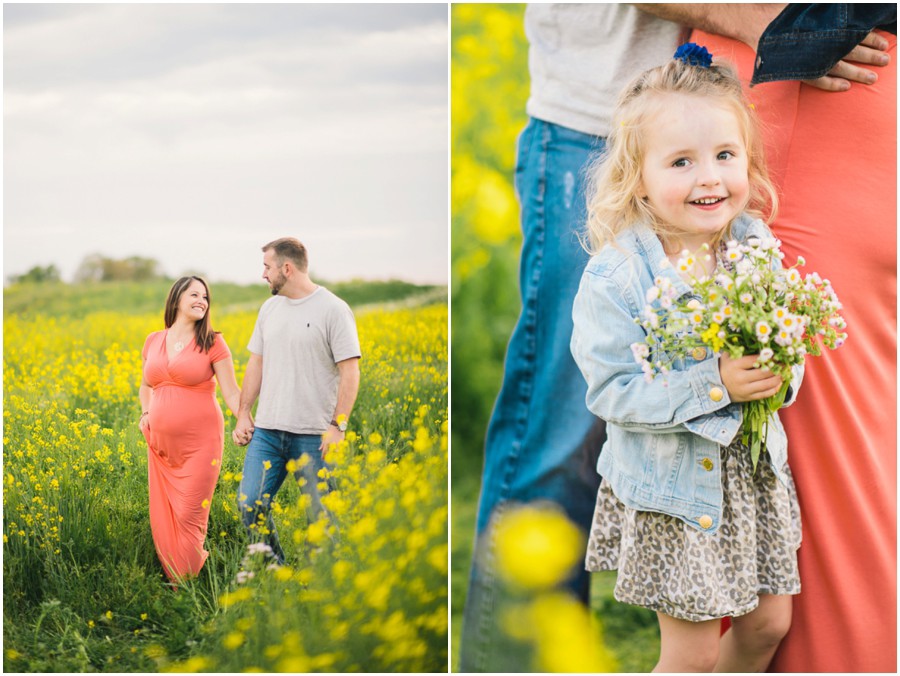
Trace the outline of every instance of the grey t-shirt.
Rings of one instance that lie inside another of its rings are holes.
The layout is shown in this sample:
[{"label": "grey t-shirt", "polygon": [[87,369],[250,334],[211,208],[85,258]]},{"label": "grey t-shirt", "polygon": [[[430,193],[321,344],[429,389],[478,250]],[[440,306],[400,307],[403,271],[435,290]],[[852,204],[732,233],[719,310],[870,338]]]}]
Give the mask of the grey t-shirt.
[{"label": "grey t-shirt", "polygon": [[608,136],[614,104],[624,86],[640,73],[670,60],[678,46],[687,39],[689,29],[654,16],[626,3],[555,4],[528,4],[525,13],[525,30],[529,43],[530,97],[525,107],[529,116],[589,134]]},{"label": "grey t-shirt", "polygon": [[321,434],[327,430],[336,407],[339,379],[338,361],[361,356],[359,341],[352,311],[346,303],[321,285],[311,295],[298,299],[275,296],[266,301],[261,308],[248,347],[251,353],[262,356],[262,382],[255,422],[257,427],[301,434]]}]

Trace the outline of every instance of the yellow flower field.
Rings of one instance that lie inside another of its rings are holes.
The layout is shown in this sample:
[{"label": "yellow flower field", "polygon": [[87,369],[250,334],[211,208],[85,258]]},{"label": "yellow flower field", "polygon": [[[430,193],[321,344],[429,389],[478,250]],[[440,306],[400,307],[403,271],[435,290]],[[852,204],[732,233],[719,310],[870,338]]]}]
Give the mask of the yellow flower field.
[{"label": "yellow flower field", "polygon": [[[286,567],[267,571],[260,554],[249,553],[235,502],[244,453],[227,438],[219,483],[209,509],[208,561],[200,576],[175,592],[166,586],[152,545],[147,512],[146,446],[137,426],[141,347],[148,332],[162,328],[160,317],[96,312],[84,318],[7,316],[4,321],[4,671],[447,671],[447,310],[444,304],[404,310],[356,312],[363,355],[361,388],[346,441],[330,452],[329,480],[334,489],[325,498],[330,515],[308,524],[299,487],[286,483],[275,504],[275,517],[288,558]],[[246,347],[256,316],[253,312],[219,315],[213,309],[213,323],[231,347],[240,383],[248,356]],[[226,411],[226,429],[232,429],[235,419]]]}]

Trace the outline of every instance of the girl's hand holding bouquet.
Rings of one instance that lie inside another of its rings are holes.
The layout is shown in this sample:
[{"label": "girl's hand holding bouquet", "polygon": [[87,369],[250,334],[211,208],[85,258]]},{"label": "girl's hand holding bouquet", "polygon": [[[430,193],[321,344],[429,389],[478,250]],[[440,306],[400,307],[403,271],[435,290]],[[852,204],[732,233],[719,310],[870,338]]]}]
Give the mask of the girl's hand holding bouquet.
[{"label": "girl's hand holding bouquet", "polygon": [[732,402],[741,403],[768,398],[774,396],[781,390],[784,381],[782,377],[773,373],[767,368],[755,368],[759,355],[750,355],[732,359],[727,352],[723,352],[720,357],[719,366],[720,375]]},{"label": "girl's hand holding bouquet", "polygon": [[750,447],[754,470],[764,444],[768,419],[785,401],[791,382],[791,366],[803,363],[806,356],[821,354],[820,343],[833,350],[846,341],[845,322],[839,313],[841,305],[829,281],[813,272],[803,277],[796,268],[806,263],[801,257],[792,268],[782,269],[780,242],[773,238],[751,238],[745,245],[732,241],[722,247],[714,274],[697,278],[690,273],[696,269],[696,255],[711,255],[705,251],[695,254],[684,252],[676,267],[690,279],[691,293],[680,296],[669,279],[660,276],[648,292],[642,318],[635,320],[647,330],[646,342],[631,345],[636,361],[640,363],[648,381],[668,370],[673,361],[686,358],[697,348],[708,348],[720,354],[720,375],[733,401],[743,403],[743,441]]}]

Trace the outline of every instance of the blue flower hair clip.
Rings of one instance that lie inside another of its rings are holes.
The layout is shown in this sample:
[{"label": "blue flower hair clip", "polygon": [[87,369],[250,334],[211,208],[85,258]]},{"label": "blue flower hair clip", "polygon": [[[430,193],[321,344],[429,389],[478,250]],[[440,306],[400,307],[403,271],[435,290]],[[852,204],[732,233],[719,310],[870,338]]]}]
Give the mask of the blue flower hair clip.
[{"label": "blue flower hair clip", "polygon": [[691,42],[680,45],[674,55],[674,59],[682,60],[685,64],[699,67],[709,68],[712,62],[712,54],[704,47]]}]

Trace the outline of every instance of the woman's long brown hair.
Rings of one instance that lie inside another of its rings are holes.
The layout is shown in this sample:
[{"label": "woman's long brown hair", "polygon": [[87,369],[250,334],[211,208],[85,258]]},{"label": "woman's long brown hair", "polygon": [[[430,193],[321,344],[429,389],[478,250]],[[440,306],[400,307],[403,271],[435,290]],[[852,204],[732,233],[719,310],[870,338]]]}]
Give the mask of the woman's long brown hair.
[{"label": "woman's long brown hair", "polygon": [[178,307],[181,297],[194,280],[202,283],[206,291],[207,301],[207,310],[203,318],[195,323],[195,346],[204,352],[208,352],[215,343],[217,332],[212,329],[209,319],[211,306],[211,296],[208,285],[200,276],[185,276],[175,282],[169,292],[165,307],[164,320],[167,329],[174,325]]}]

